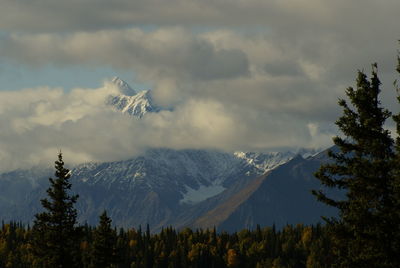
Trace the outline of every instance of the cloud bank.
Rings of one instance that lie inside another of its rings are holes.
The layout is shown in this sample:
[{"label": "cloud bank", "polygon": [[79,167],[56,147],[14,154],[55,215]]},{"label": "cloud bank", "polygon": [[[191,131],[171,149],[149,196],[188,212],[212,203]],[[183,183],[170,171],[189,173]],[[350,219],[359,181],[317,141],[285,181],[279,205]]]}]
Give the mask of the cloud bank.
[{"label": "cloud bank", "polygon": [[[27,89],[19,91],[0,91],[0,123],[3,130],[0,134],[0,170],[5,171],[31,166],[51,163],[59,149],[63,151],[69,163],[74,164],[91,161],[108,161],[126,159],[141,153],[148,147],[167,147],[176,149],[193,148],[204,148],[231,151],[239,149],[257,150],[262,148],[295,146],[300,142],[305,145],[318,145],[313,137],[319,134],[314,130],[310,132],[305,122],[292,123],[290,117],[285,121],[276,122],[274,116],[265,115],[239,106],[229,107],[213,99],[190,99],[176,106],[175,110],[146,114],[141,120],[114,110],[104,102],[108,96],[116,93],[116,88],[111,83],[105,83],[103,87],[96,89],[75,89],[67,93],[61,89],[43,88]],[[260,131],[259,125],[264,126]],[[297,131],[290,131],[291,127]]]},{"label": "cloud bank", "polygon": [[396,0],[372,1],[334,1],[312,0],[289,1],[237,0],[173,0],[166,2],[159,0],[133,1],[78,0],[62,1],[39,0],[21,1],[3,0],[0,14],[0,60],[31,68],[45,68],[50,65],[59,68],[79,66],[90,68],[101,66],[110,67],[115,70],[130,71],[138,82],[151,85],[156,104],[175,109],[147,115],[141,120],[133,120],[110,110],[104,103],[104,98],[115,90],[106,82],[103,87],[94,89],[74,89],[68,92],[60,88],[43,87],[10,92],[0,84],[0,170],[8,170],[53,159],[59,148],[74,156],[70,161],[107,161],[125,159],[149,147],[192,148],[214,148],[224,150],[273,150],[277,148],[329,146],[335,130],[333,123],[340,114],[337,99],[344,96],[344,89],[353,85],[357,68],[369,72],[371,63],[378,62],[380,76],[383,82],[382,103],[396,112],[398,108],[392,83],[396,76],[394,69],[400,33],[397,20],[400,2]]}]

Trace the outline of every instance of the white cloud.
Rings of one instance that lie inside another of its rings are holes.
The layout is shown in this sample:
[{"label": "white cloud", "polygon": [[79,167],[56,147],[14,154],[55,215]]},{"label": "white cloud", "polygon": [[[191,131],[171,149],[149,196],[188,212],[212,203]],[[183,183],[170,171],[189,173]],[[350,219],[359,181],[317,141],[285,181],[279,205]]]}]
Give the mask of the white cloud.
[{"label": "white cloud", "polygon": [[382,102],[392,110],[399,109],[391,83],[396,77],[394,70],[397,42],[399,38],[398,13],[400,2],[396,0],[375,1],[365,0],[361,5],[356,1],[335,1],[313,0],[288,1],[238,0],[172,0],[167,3],[159,0],[133,1],[127,0],[107,1],[103,0],[61,1],[40,0],[24,1],[3,0],[0,14],[0,60],[38,68],[42,66],[105,66],[134,73],[138,82],[153,85],[155,103],[175,110],[149,115],[139,121],[109,111],[104,105],[104,97],[112,91],[110,84],[98,89],[75,89],[68,93],[60,89],[45,88],[27,89],[16,92],[0,91],[0,151],[1,169],[9,169],[29,163],[37,163],[42,156],[53,158],[52,151],[62,147],[78,161],[123,159],[150,146],[178,148],[218,148],[226,150],[261,150],[271,148],[298,146],[322,146],[330,143],[332,124],[340,114],[337,99],[343,96],[345,87],[353,85],[356,69],[364,69],[368,72],[371,62],[378,62],[383,83]]},{"label": "white cloud", "polygon": [[213,99],[192,98],[178,105],[174,110],[147,114],[140,120],[114,111],[104,103],[107,95],[115,93],[115,88],[106,82],[103,87],[96,89],[75,89],[67,94],[60,89],[41,88],[29,89],[14,92],[0,91],[1,111],[0,124],[3,130],[0,134],[0,171],[4,171],[52,162],[59,148],[65,153],[69,163],[73,164],[89,161],[108,161],[126,159],[135,155],[150,147],[167,147],[176,149],[193,148],[209,148],[231,151],[239,149],[263,149],[298,145],[300,143],[307,145],[311,143],[305,122],[293,122],[291,118],[283,116],[276,118],[272,116],[260,114],[257,110],[248,110],[238,106],[229,107]]}]

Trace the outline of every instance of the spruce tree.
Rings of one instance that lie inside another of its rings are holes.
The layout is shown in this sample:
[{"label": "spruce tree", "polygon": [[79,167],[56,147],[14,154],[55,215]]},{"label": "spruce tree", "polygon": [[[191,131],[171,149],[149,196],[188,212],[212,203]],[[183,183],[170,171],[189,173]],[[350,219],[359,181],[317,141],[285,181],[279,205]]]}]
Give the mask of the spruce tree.
[{"label": "spruce tree", "polygon": [[377,66],[375,63],[372,68],[372,75],[369,81],[364,72],[358,71],[357,86],[354,90],[351,86],[346,90],[346,94],[350,101],[351,105],[343,99],[339,100],[339,104],[343,109],[343,115],[335,122],[345,137],[336,136],[333,140],[338,149],[328,153],[332,161],[321,166],[319,170],[315,175],[321,182],[325,186],[344,190],[346,195],[344,199],[338,200],[329,197],[322,191],[313,191],[319,200],[331,206],[338,208],[339,218],[326,219],[332,234],[334,246],[334,253],[339,267],[394,267],[387,245],[387,238],[388,216],[392,210],[393,159],[394,159],[393,141],[388,130],[384,128],[385,121],[391,116],[390,112],[382,107],[379,100],[380,84],[377,72]]},{"label": "spruce tree", "polygon": [[100,221],[99,226],[95,229],[94,234],[93,249],[92,247],[91,262],[90,267],[96,268],[100,268],[113,267],[116,265],[118,260],[116,247],[117,241],[117,236],[116,231],[112,228],[111,224],[112,220],[108,216],[105,210],[100,217]]},{"label": "spruce tree", "polygon": [[32,252],[35,257],[35,264],[39,267],[78,267],[77,262],[79,250],[79,243],[78,230],[75,226],[76,224],[77,212],[74,206],[79,195],[69,195],[67,191],[71,189],[71,184],[69,181],[71,174],[69,170],[65,168],[61,152],[58,155],[58,161],[55,162],[55,175],[56,179],[49,178],[50,186],[47,191],[48,197],[41,200],[41,204],[46,211],[36,214],[32,231]]},{"label": "spruce tree", "polygon": [[[393,120],[395,121],[397,133],[397,137],[395,141],[395,147],[396,155],[393,164],[395,168],[395,178],[392,184],[393,193],[392,198],[393,204],[393,208],[390,212],[390,219],[389,221],[391,225],[387,228],[391,230],[390,237],[387,241],[390,246],[392,256],[397,259],[396,257],[400,251],[400,113],[393,116]],[[397,99],[400,104],[400,88],[396,79],[394,84],[396,88],[398,96]],[[396,70],[400,76],[400,51],[397,58],[397,66]],[[397,261],[398,267],[400,267],[400,261]]]}]

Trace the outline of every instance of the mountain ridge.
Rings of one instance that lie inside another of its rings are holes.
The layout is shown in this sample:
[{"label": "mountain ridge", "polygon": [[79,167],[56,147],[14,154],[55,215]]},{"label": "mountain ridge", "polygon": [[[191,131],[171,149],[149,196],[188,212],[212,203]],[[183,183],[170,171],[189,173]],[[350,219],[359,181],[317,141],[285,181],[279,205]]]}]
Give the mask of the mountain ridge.
[{"label": "mountain ridge", "polygon": [[[180,227],[184,225],[188,225],[204,212],[213,208],[234,194],[254,179],[265,172],[258,167],[250,164],[242,158],[238,158],[233,154],[223,153],[214,151],[190,150],[152,149],[145,154],[129,160],[104,163],[90,163],[82,164],[72,168],[72,191],[80,195],[77,205],[80,222],[96,223],[102,210],[106,208],[116,225],[126,227],[150,224],[153,230],[158,230],[163,227],[163,223]],[[0,174],[1,196],[6,196],[10,199],[15,199],[19,192],[26,196],[24,199],[15,201],[13,206],[10,202],[0,201],[1,213],[0,218],[11,219],[15,206],[19,206],[19,216],[12,219],[28,222],[32,220],[33,214],[41,210],[39,200],[45,196],[45,190],[48,186],[47,178],[51,176],[51,169],[46,169],[47,174],[32,173],[28,171],[18,171],[14,173]],[[213,185],[223,187],[222,191],[204,197],[193,202],[184,202],[188,187],[194,190]],[[33,184],[29,182],[32,176],[40,177]],[[7,194],[2,192],[8,189],[15,189]]]}]

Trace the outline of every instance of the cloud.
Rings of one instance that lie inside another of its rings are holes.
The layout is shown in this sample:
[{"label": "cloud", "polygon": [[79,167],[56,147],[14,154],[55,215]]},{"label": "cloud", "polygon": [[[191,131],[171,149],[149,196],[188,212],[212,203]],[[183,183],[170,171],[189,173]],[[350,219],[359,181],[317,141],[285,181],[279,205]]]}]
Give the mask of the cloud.
[{"label": "cloud", "polygon": [[37,68],[50,65],[56,68],[80,66],[89,68],[101,66],[132,72],[139,83],[152,85],[155,103],[175,110],[148,115],[141,120],[131,120],[104,107],[103,98],[112,91],[109,84],[97,89],[75,89],[70,92],[47,87],[14,92],[0,91],[0,157],[3,169],[19,167],[25,163],[38,163],[44,154],[50,158],[59,147],[76,156],[76,161],[103,161],[123,159],[141,151],[146,147],[197,148],[218,148],[224,150],[263,150],[286,147],[328,146],[335,130],[332,126],[340,112],[336,99],[344,96],[344,89],[353,85],[357,68],[368,72],[371,62],[378,62],[380,76],[383,83],[382,103],[394,111],[398,110],[392,82],[396,77],[394,69],[399,36],[397,12],[400,8],[399,0],[364,0],[361,6],[357,1],[334,1],[312,0],[289,1],[237,0],[170,0],[167,4],[162,0],[128,1],[83,0],[59,1],[42,0],[22,1],[3,0],[0,12],[0,60]]},{"label": "cloud", "polygon": [[[325,32],[315,31],[313,35],[303,35],[264,31],[258,32],[243,32],[233,29],[219,29],[196,33],[182,27],[160,27],[151,31],[145,31],[139,28],[104,30],[93,32],[25,34],[8,34],[2,37],[0,44],[0,51],[2,58],[29,65],[35,68],[49,64],[61,66],[111,66],[117,69],[132,70],[139,82],[153,85],[155,91],[154,95],[157,102],[164,106],[172,106],[192,96],[215,99],[230,106],[230,103],[278,109],[288,107],[280,112],[299,114],[310,116],[309,120],[326,120],[332,122],[337,115],[336,101],[343,93],[343,89],[353,84],[356,69],[367,68],[374,61],[382,62],[380,70],[384,84],[391,84],[394,74],[396,43],[393,36],[397,30],[390,28],[378,32],[393,33],[392,37],[369,39],[370,35],[366,34],[363,26],[361,30],[357,28],[354,33],[358,38],[348,37],[346,31],[338,32],[333,30]],[[395,107],[394,92],[386,91],[383,98],[391,107]],[[388,25],[382,24],[382,28]]]},{"label": "cloud", "polygon": [[[8,36],[0,46],[0,52],[7,57],[32,66],[37,66],[49,64],[70,65],[111,65],[116,68],[133,70],[140,81],[153,83],[155,100],[162,106],[172,106],[193,97],[213,99],[227,105],[244,105],[250,108],[255,106],[269,113],[274,112],[310,115],[313,121],[315,116],[327,115],[327,112],[314,112],[322,107],[331,112],[336,104],[337,92],[328,89],[336,86],[333,82],[325,79],[326,68],[322,59],[315,61],[303,57],[299,48],[284,48],[263,34],[248,36],[229,30],[220,30],[197,34],[192,33],[182,28],[174,28],[163,28],[150,32],[145,32],[137,28],[121,30],[109,30],[91,33],[78,33],[65,35],[53,34],[16,34]],[[332,111],[329,116],[324,119],[332,120]]]},{"label": "cloud", "polygon": [[0,92],[0,124],[3,130],[0,134],[0,171],[4,171],[51,163],[59,149],[63,150],[70,165],[90,161],[109,161],[126,159],[134,156],[151,147],[165,147],[177,149],[192,148],[205,148],[232,151],[240,149],[247,150],[295,146],[300,143],[307,145],[312,143],[306,122],[299,121],[293,122],[291,118],[284,116],[277,118],[238,106],[227,107],[222,103],[211,99],[193,98],[177,106],[174,110],[147,114],[140,120],[113,110],[104,101],[109,94],[115,94],[116,90],[111,84],[105,83],[103,87],[96,89],[75,89],[66,94],[62,89],[39,88],[11,92],[7,91]]},{"label": "cloud", "polygon": [[[383,24],[393,26],[397,25],[397,11],[400,4],[395,0],[386,0],[382,2],[371,0],[365,0],[361,6],[357,1],[349,1],[341,0],[329,2],[322,0],[281,1],[275,0],[268,1],[258,0],[171,0],[167,2],[160,0],[116,0],[111,2],[106,0],[63,0],[55,2],[50,0],[39,0],[23,1],[3,0],[0,15],[0,28],[8,31],[29,32],[68,32],[80,30],[88,31],[104,29],[127,27],[134,25],[164,25],[174,26],[179,25],[232,27],[239,26],[260,26],[271,27],[296,33],[308,31],[312,33],[322,29],[337,29],[343,31],[350,31],[355,28],[362,28],[366,32],[374,29],[369,29],[364,25],[369,24],[378,27]],[[299,26],[305,26],[306,28],[298,30]]]},{"label": "cloud", "polygon": [[207,80],[228,78],[246,75],[248,71],[248,61],[246,55],[243,51],[234,48],[218,49],[210,42],[200,36],[192,34],[182,28],[173,28],[161,29],[148,33],[136,28],[124,30],[110,30],[91,33],[78,33],[66,35],[48,34],[29,35],[23,34],[12,34],[4,38],[0,45],[0,51],[7,57],[22,63],[34,66],[43,65],[50,63],[61,65],[71,64],[106,65],[124,69],[134,69],[148,78],[173,76],[190,79],[202,79]]}]

